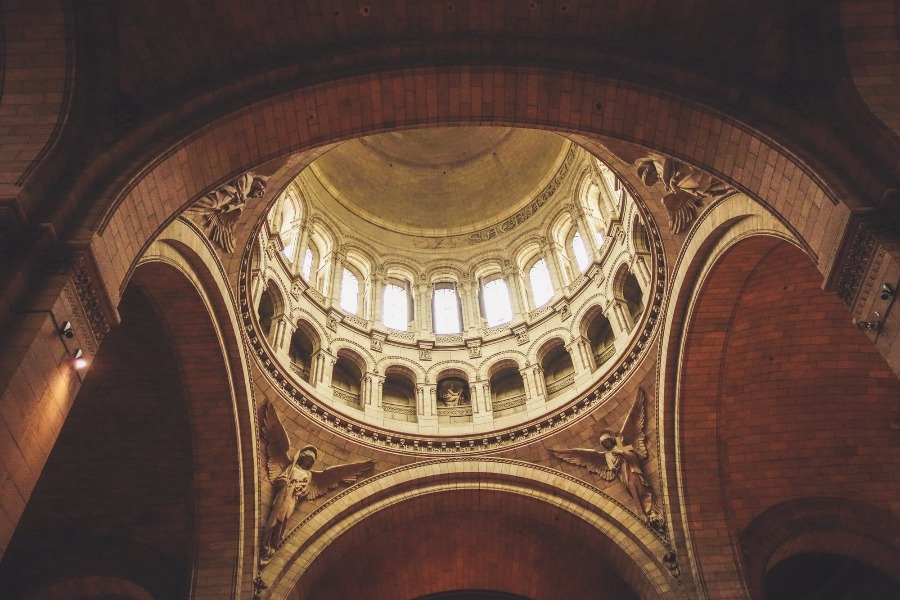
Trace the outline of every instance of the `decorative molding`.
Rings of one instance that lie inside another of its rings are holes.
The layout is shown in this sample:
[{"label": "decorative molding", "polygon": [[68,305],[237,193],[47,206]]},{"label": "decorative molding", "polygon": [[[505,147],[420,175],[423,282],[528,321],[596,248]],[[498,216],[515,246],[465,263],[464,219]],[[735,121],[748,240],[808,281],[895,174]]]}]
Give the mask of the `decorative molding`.
[{"label": "decorative molding", "polygon": [[521,345],[525,344],[529,342],[528,327],[524,324],[512,327],[512,331],[516,338],[517,344]]},{"label": "decorative molding", "polygon": [[551,180],[537,196],[525,207],[499,224],[488,227],[470,234],[467,242],[472,245],[488,241],[511,231],[535,215],[542,206],[554,195],[569,173],[577,153],[577,146],[572,143],[560,167]]},{"label": "decorative molding", "polygon": [[432,361],[432,351],[435,343],[428,341],[418,341],[419,359],[425,361]]},{"label": "decorative molding", "polygon": [[100,285],[98,276],[89,268],[87,259],[84,253],[80,252],[72,260],[69,264],[62,267],[62,272],[69,274],[72,285],[69,300],[75,305],[74,299],[80,305],[86,321],[93,336],[95,344],[91,350],[95,352],[110,329],[110,319],[106,313],[112,313],[111,305],[98,291]]},{"label": "decorative molding", "polygon": [[[283,371],[281,364],[271,358],[269,349],[260,336],[250,307],[248,279],[252,254],[252,245],[248,245],[241,260],[241,279],[238,284],[240,314],[250,354],[265,375],[295,408],[317,423],[343,437],[392,452],[417,455],[425,454],[488,453],[515,448],[535,441],[592,413],[595,407],[603,403],[628,380],[628,375],[649,352],[649,341],[659,325],[667,273],[664,263],[654,271],[656,292],[650,297],[647,308],[630,345],[604,375],[590,387],[565,405],[519,425],[479,435],[461,433],[457,435],[443,435],[438,439],[422,434],[402,434],[380,426],[357,421],[295,384],[294,377]],[[662,244],[658,228],[648,219],[648,234],[654,247],[661,250]],[[528,343],[528,324],[522,324],[510,329],[522,343]],[[420,354],[424,349],[429,357],[420,360],[429,360],[433,344],[430,340],[419,340]]]},{"label": "decorative molding", "polygon": [[465,342],[469,352],[469,359],[480,358],[482,355],[482,338],[475,338],[473,339],[467,339]]}]

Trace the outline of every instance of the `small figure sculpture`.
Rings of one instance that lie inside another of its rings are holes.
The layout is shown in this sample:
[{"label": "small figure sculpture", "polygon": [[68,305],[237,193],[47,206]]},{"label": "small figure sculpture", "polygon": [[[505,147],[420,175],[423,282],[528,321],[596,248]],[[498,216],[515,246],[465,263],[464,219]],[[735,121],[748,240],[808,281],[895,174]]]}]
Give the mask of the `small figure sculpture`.
[{"label": "small figure sculpture", "polygon": [[263,532],[259,564],[266,565],[283,539],[287,523],[302,499],[314,500],[343,484],[353,483],[362,473],[372,468],[376,462],[369,460],[328,467],[322,471],[311,471],[317,456],[317,448],[308,444],[295,453],[293,460],[289,458],[290,440],[272,403],[267,403],[263,409],[262,434],[266,442],[267,474],[277,491]]},{"label": "small figure sculpture", "polygon": [[205,224],[209,229],[209,239],[221,247],[225,252],[230,253],[235,250],[234,229],[243,209],[250,198],[259,198],[264,195],[268,177],[256,175],[253,171],[249,171],[229,184],[224,185],[209,193],[194,204],[189,211],[200,216]]},{"label": "small figure sculpture", "polygon": [[579,448],[563,450],[549,449],[551,454],[570,463],[586,468],[590,472],[597,474],[605,481],[611,481],[616,478],[624,485],[639,512],[644,515],[649,525],[656,531],[663,531],[664,520],[655,503],[652,490],[643,473],[640,461],[648,457],[645,423],[645,398],[643,390],[639,389],[636,401],[629,413],[618,436],[609,431],[603,432],[599,439],[602,450],[586,449]]},{"label": "small figure sculpture", "polygon": [[455,383],[451,383],[442,395],[442,399],[445,405],[452,407],[457,406],[461,403],[463,390]]}]

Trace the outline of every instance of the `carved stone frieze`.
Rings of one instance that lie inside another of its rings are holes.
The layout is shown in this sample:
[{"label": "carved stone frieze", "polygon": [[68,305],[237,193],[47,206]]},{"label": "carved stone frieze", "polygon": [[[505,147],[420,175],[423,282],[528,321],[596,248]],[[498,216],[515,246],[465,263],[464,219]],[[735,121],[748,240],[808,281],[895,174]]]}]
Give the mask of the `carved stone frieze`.
[{"label": "carved stone frieze", "polygon": [[476,244],[488,241],[511,231],[537,213],[540,208],[554,195],[570,171],[576,155],[576,148],[574,143],[570,148],[559,169],[548,184],[544,188],[529,204],[502,222],[472,233],[468,239],[468,244]]},{"label": "carved stone frieze", "polygon": [[868,306],[874,311],[876,307],[871,301],[873,293],[877,295],[881,291],[883,266],[888,255],[896,251],[900,245],[896,236],[893,236],[871,220],[862,220],[858,224],[843,258],[835,289],[837,295],[850,309],[855,321],[866,319],[870,316],[862,313]]},{"label": "carved stone frieze", "polygon": [[523,324],[512,328],[512,331],[515,336],[518,345],[522,345],[527,343],[530,341],[529,338],[527,325]]},{"label": "carved stone frieze", "polygon": [[89,267],[87,259],[83,253],[78,253],[68,265],[64,266],[62,270],[70,275],[71,287],[67,286],[70,294],[69,300],[73,303],[77,302],[83,310],[84,318],[95,341],[95,345],[91,350],[95,351],[110,329],[110,319],[107,314],[111,309],[99,290],[99,285]]},{"label": "carved stone frieze", "polygon": [[418,345],[419,353],[419,359],[424,361],[428,361],[432,360],[432,352],[434,345],[434,343],[430,341],[419,341]]}]

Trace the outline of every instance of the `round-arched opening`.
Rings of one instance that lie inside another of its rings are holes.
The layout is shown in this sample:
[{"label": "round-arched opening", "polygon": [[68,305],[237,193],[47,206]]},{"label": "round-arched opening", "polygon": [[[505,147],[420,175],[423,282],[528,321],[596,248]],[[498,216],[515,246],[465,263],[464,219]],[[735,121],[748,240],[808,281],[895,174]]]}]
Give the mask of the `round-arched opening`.
[{"label": "round-arched opening", "polygon": [[503,361],[492,368],[489,382],[493,413],[496,418],[512,415],[526,410],[527,399],[524,381],[517,364],[512,361]]},{"label": "round-arched opening", "polygon": [[819,600],[880,599],[897,598],[900,593],[900,582],[876,568],[849,557],[826,553],[802,553],[787,558],[777,563],[766,573],[765,582],[766,600]]},{"label": "round-arched opening", "polygon": [[[271,342],[263,348],[279,366],[266,366],[277,382],[291,386],[336,417],[346,406],[360,410],[343,416],[364,422],[367,437],[398,434],[420,439],[403,439],[403,446],[414,452],[433,437],[468,437],[482,446],[498,428],[521,427],[581,398],[578,392],[596,388],[634,346],[638,326],[650,330],[657,322],[642,318],[647,302],[642,293],[664,275],[656,266],[649,237],[658,242],[659,231],[647,221],[649,212],[635,199],[610,168],[572,140],[551,132],[484,127],[480,128],[424,128],[347,141],[336,146],[296,174],[282,173],[266,219],[261,208],[255,228],[256,268],[245,267],[249,290],[265,290],[257,298],[259,333]],[[618,298],[615,331],[623,337],[610,345],[607,332],[594,331],[589,349],[582,320],[571,317],[588,313],[599,298]],[[301,315],[321,334],[321,348],[300,336],[285,340],[290,325],[280,315]],[[348,388],[345,362],[330,363],[344,347],[352,347],[365,361],[356,361],[365,382]],[[412,403],[409,382],[386,378],[376,366],[386,357],[388,364],[412,364]],[[578,342],[547,357],[530,341],[556,338]],[[499,378],[484,367],[512,357],[520,366]],[[529,363],[543,366],[548,379],[533,381],[516,372]],[[283,245],[287,221],[291,224],[292,263],[272,250]],[[632,234],[604,237],[609,223],[626,223]],[[445,381],[444,369],[459,369],[460,380]],[[640,285],[628,269],[640,258]],[[633,236],[645,241],[638,257]],[[561,402],[545,406],[538,402],[552,398]],[[475,192],[490,190],[490,202]],[[535,402],[525,410],[525,393]],[[482,142],[484,153],[471,151]]]},{"label": "round-arched opening", "polygon": [[416,392],[415,375],[410,369],[399,366],[391,366],[386,369],[383,387],[383,408],[386,414],[399,421],[416,422]]},{"label": "round-arched opening", "polygon": [[585,320],[588,325],[584,328],[586,337],[590,346],[591,354],[595,369],[599,368],[612,359],[615,353],[615,335],[610,321],[602,311],[597,307],[595,307],[587,316]]},{"label": "round-arched opening", "polygon": [[335,398],[356,409],[362,409],[362,382],[364,367],[361,366],[361,359],[350,351],[341,349],[332,369],[331,382],[332,392]]},{"label": "round-arched opening", "polygon": [[320,344],[318,337],[313,327],[305,321],[301,321],[297,324],[297,328],[291,338],[289,349],[290,365],[291,370],[303,380],[307,382],[311,381],[311,374],[315,353],[319,350]]},{"label": "round-arched opening", "polygon": [[562,340],[557,339],[549,342],[543,350],[540,363],[543,374],[547,400],[557,397],[566,391],[573,385],[575,373],[573,361]]}]

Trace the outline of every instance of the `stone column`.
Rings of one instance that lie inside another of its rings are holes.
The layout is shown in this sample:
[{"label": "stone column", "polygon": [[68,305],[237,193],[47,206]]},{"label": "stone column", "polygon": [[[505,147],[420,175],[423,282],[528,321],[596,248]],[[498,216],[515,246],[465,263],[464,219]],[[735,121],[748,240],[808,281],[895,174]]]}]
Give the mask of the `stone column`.
[{"label": "stone column", "polygon": [[470,385],[470,395],[473,411],[473,423],[484,423],[493,421],[493,417],[490,399],[489,382],[481,380],[477,380]]},{"label": "stone column", "polygon": [[610,303],[609,307],[604,312],[611,323],[617,344],[617,347],[626,340],[630,331],[634,328],[634,323],[628,310],[624,302],[619,300],[614,299]]},{"label": "stone column", "polygon": [[643,295],[646,300],[644,304],[649,304],[649,300],[652,286],[652,274],[649,267],[650,256],[648,254],[640,253],[634,256],[631,262],[632,270],[639,284]]},{"label": "stone column", "polygon": [[290,346],[292,337],[296,329],[285,314],[276,319],[273,325],[275,329],[272,346],[277,356],[282,359],[283,364],[290,364]]},{"label": "stone column", "polygon": [[314,356],[315,372],[315,379],[310,378],[314,383],[315,387],[325,390],[330,390],[332,380],[333,368],[336,361],[335,357],[325,350],[321,350]]},{"label": "stone column", "polygon": [[556,251],[555,244],[549,242],[545,239],[543,239],[539,250],[547,265],[551,280],[552,285],[554,289],[554,297],[562,293],[564,287],[563,282],[562,271],[558,255]]},{"label": "stone column", "polygon": [[[299,226],[297,244],[295,251],[295,259],[294,263],[295,267],[294,273],[299,273],[301,269],[304,255],[309,241],[309,232],[310,228],[307,223],[303,223]],[[310,276],[312,277],[312,272]]]},{"label": "stone column", "polygon": [[423,383],[416,386],[417,392],[417,418],[420,428],[437,430],[436,384]]},{"label": "stone column", "polygon": [[597,244],[596,236],[594,227],[590,222],[585,212],[580,204],[576,204],[573,210],[573,219],[576,223],[577,228],[586,246],[591,261],[595,261],[599,260],[599,252],[600,248]]},{"label": "stone column", "polygon": [[429,332],[433,331],[431,304],[431,299],[429,293],[430,286],[427,283],[423,282],[418,284],[419,297],[418,304],[419,330],[423,332]]},{"label": "stone column", "polygon": [[337,251],[333,251],[331,259],[330,278],[331,291],[329,295],[332,306],[340,306],[340,299],[342,283],[342,271],[343,263],[341,257]]},{"label": "stone column", "polygon": [[506,279],[507,287],[509,292],[513,315],[511,321],[515,321],[517,317],[523,320],[527,312],[526,302],[524,301],[521,280],[521,274],[518,269],[508,264],[503,273]]},{"label": "stone column", "polygon": [[371,316],[372,323],[379,323],[383,326],[383,306],[384,286],[385,278],[382,272],[376,271],[372,276],[372,292],[374,296],[372,306],[373,313]]},{"label": "stone column", "polygon": [[461,325],[461,331],[471,330],[474,332],[480,323],[479,312],[477,309],[477,298],[473,293],[473,286],[471,280],[467,278],[460,283],[461,292],[458,295],[462,304],[462,316],[464,321]]},{"label": "stone column", "polygon": [[586,357],[584,356],[583,343],[584,341],[582,337],[578,336],[569,343],[566,348],[573,362],[576,377],[586,372],[590,372],[590,363],[586,361]]}]

